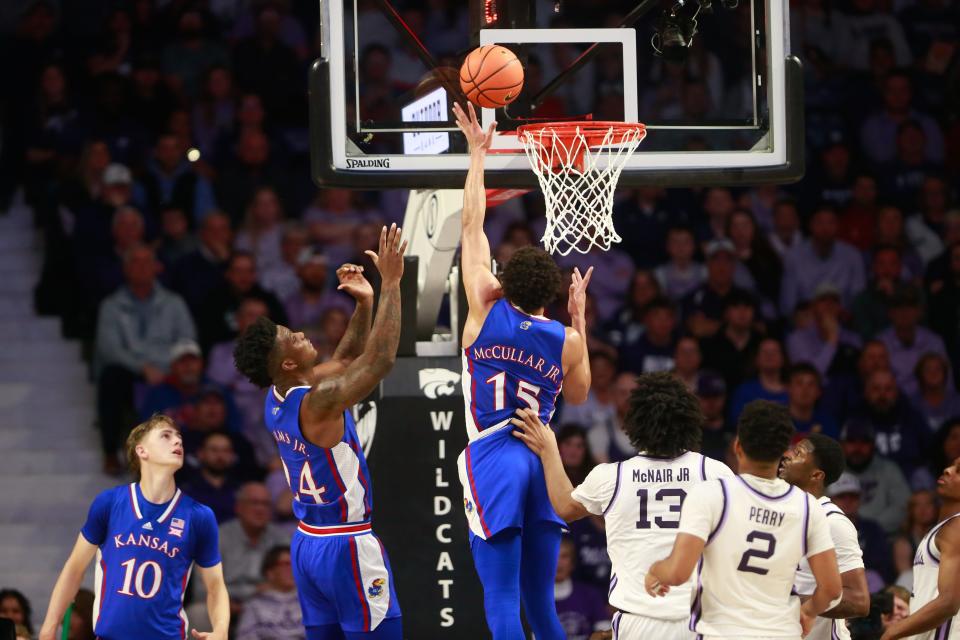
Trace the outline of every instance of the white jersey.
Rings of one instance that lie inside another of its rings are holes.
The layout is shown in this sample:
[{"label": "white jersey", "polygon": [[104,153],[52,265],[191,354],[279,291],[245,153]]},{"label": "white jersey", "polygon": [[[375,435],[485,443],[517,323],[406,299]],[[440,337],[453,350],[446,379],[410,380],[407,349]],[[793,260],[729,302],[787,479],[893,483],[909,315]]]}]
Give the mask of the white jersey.
[{"label": "white jersey", "polygon": [[770,480],[748,475],[702,483],[689,493],[683,507],[679,532],[694,535],[705,541],[703,556],[698,569],[697,586],[691,606],[691,629],[704,636],[735,639],[754,637],[799,639],[801,635],[799,599],[792,596],[794,578],[800,559],[834,548],[826,518],[813,497],[779,479]]},{"label": "white jersey", "polygon": [[734,476],[725,464],[696,453],[688,452],[674,459],[653,458],[640,454],[623,462],[600,464],[593,469],[583,483],[573,491],[572,497],[593,514],[604,516],[608,553],[613,566],[608,597],[610,605],[623,612],[666,620],[680,620],[688,618],[692,581],[673,588],[665,598],[653,598],[646,593],[644,586],[646,573],[652,564],[670,553],[678,530],[682,505],[691,489],[702,481]]},{"label": "white jersey", "polygon": [[[956,514],[942,521],[933,527],[921,541],[916,552],[913,564],[913,595],[910,601],[911,615],[933,600],[938,596],[938,586],[940,553],[936,543],[936,536],[946,523],[960,515]],[[937,628],[912,636],[911,640],[955,640],[960,638],[960,615],[959,613]]]},{"label": "white jersey", "polygon": [[[818,501],[824,512],[836,553],[839,571],[841,574],[856,569],[863,569],[862,551],[859,545],[856,527],[843,512],[843,511],[824,495]],[[844,620],[818,617],[805,640],[850,640],[850,634]],[[797,572],[794,585],[796,593],[803,595],[810,595],[815,591],[816,583],[807,559],[802,558]]]}]

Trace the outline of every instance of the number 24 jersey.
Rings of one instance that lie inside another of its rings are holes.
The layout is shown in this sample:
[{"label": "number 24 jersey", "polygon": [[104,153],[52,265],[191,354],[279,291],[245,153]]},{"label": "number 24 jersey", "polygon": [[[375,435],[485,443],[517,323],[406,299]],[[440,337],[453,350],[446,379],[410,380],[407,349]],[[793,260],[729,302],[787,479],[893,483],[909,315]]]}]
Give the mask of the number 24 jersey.
[{"label": "number 24 jersey", "polygon": [[817,555],[834,547],[823,509],[811,495],[779,479],[771,480],[743,474],[735,477],[701,483],[690,492],[683,504],[679,532],[697,536],[706,542],[691,609],[691,630],[705,636],[724,638],[759,636],[766,638],[801,638],[800,599],[791,596],[797,568],[801,558]]}]

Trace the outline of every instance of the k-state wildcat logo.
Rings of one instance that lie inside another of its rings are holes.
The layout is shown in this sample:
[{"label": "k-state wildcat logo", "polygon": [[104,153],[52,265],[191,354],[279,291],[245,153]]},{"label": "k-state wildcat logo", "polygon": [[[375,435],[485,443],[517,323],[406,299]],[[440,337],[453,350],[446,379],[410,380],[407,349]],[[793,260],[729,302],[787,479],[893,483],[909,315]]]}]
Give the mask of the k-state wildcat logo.
[{"label": "k-state wildcat logo", "polygon": [[428,368],[419,370],[419,384],[421,389],[429,399],[436,399],[443,396],[450,396],[454,394],[461,377],[459,373],[443,368]]}]

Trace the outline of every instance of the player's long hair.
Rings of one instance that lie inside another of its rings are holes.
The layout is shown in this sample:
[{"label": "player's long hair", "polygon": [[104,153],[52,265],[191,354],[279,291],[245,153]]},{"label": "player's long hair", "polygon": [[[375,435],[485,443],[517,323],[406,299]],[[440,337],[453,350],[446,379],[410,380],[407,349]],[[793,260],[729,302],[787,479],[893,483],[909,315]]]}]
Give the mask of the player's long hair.
[{"label": "player's long hair", "polygon": [[631,394],[630,405],[624,420],[623,428],[635,448],[651,456],[662,458],[675,458],[688,451],[700,451],[704,418],[699,401],[683,382],[670,373],[661,372],[641,375],[637,380],[638,386]]},{"label": "player's long hair", "polygon": [[272,383],[269,361],[276,342],[277,334],[277,325],[267,317],[261,316],[247,328],[237,340],[233,354],[236,368],[254,384],[261,388],[267,388]]},{"label": "player's long hair", "polygon": [[527,313],[532,313],[547,306],[557,297],[561,284],[561,271],[548,253],[536,247],[529,246],[517,249],[505,266],[501,274],[500,279],[506,299]]},{"label": "player's long hair", "polygon": [[746,405],[738,420],[737,435],[741,447],[748,458],[757,462],[769,463],[779,461],[788,448],[796,430],[785,406],[764,400],[756,400]]}]

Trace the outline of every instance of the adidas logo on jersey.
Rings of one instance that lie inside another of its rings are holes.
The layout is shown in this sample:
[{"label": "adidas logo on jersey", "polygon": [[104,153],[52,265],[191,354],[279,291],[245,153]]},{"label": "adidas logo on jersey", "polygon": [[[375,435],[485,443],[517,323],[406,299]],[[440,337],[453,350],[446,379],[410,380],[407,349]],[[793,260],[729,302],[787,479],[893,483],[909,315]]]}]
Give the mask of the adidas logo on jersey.
[{"label": "adidas logo on jersey", "polygon": [[147,522],[143,524],[142,528],[146,530],[152,531],[153,529],[151,522]]},{"label": "adidas logo on jersey", "polygon": [[421,389],[429,399],[436,399],[443,396],[450,396],[454,394],[461,377],[459,373],[443,368],[428,368],[419,370],[419,384]]}]

